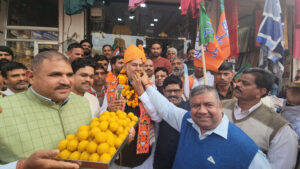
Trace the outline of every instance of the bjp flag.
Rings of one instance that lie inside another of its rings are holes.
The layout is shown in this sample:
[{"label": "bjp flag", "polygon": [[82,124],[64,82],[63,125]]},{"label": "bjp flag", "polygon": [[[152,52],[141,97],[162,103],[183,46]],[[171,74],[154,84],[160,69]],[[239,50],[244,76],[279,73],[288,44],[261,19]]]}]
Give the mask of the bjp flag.
[{"label": "bjp flag", "polygon": [[219,44],[214,33],[210,20],[209,16],[207,14],[202,2],[200,4],[201,8],[200,15],[200,26],[197,32],[197,34],[195,46],[195,54],[194,65],[198,67],[203,67],[202,58],[202,54],[201,45],[204,45],[205,65],[207,70],[211,70],[215,72],[217,72],[219,67],[222,63],[226,57],[225,58],[223,54]]},{"label": "bjp flag", "polygon": [[216,38],[224,56],[226,58],[230,56],[230,50],[231,52],[230,45],[229,34],[227,22],[225,12],[224,4],[224,0],[220,0],[220,5],[221,13]]}]

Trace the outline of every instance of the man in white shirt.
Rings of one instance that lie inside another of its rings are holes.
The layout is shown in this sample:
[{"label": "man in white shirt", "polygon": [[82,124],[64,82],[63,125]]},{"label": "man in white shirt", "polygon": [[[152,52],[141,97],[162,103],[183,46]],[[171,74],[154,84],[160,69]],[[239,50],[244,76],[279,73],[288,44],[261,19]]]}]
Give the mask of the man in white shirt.
[{"label": "man in white shirt", "polygon": [[74,82],[72,86],[72,92],[78,95],[83,96],[88,99],[90,104],[92,115],[94,117],[98,117],[100,112],[100,108],[98,100],[95,96],[89,93],[88,92],[93,83],[93,77],[95,73],[95,62],[92,60],[88,58],[82,58],[74,60],[71,64],[74,74]]},{"label": "man in white shirt", "polygon": [[232,122],[242,129],[246,134],[250,136],[263,151],[267,153],[267,157],[273,169],[292,169],[295,167],[298,149],[297,148],[298,143],[296,134],[290,126],[289,123],[273,110],[262,103],[260,99],[268,94],[272,87],[273,81],[272,74],[265,70],[258,68],[252,68],[244,71],[242,75],[237,82],[233,94],[237,99],[226,100],[222,102],[224,112]]},{"label": "man in white shirt", "polygon": [[[197,86],[204,85],[203,69],[202,66],[198,65],[198,62],[194,62],[194,73],[191,75],[194,79],[194,83],[193,88]],[[207,85],[210,86],[214,86],[214,75],[209,71],[206,72],[207,80]]]},{"label": "man in white shirt", "polygon": [[2,70],[1,73],[4,79],[4,83],[6,84],[7,89],[1,93],[5,96],[7,96],[22,92],[28,89],[28,80],[26,76],[27,67],[24,64],[16,62],[8,62],[10,63],[6,63],[1,69]]}]

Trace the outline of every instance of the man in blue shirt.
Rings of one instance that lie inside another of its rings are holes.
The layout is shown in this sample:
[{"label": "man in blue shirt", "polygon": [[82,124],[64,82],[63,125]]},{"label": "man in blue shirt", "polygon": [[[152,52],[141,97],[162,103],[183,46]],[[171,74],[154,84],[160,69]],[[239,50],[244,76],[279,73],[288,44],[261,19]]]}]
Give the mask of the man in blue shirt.
[{"label": "man in blue shirt", "polygon": [[180,138],[175,159],[173,166],[173,169],[182,169],[217,168],[221,169],[226,168],[235,168],[239,169],[244,168],[254,169],[261,168],[267,169],[271,168],[264,154],[259,149],[257,145],[241,130],[229,121],[227,117],[222,112],[222,106],[218,94],[214,88],[206,86],[201,86],[194,88],[191,92],[190,97],[191,111],[189,112],[183,109],[177,107],[171,103],[149,84],[146,76],[142,76],[142,82],[152,103],[161,117],[175,129],[180,132]]}]

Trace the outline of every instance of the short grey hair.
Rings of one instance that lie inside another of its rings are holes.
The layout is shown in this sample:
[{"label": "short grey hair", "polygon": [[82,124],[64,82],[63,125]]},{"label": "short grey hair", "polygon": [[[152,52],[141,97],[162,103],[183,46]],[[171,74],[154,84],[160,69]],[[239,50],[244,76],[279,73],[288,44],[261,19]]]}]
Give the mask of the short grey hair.
[{"label": "short grey hair", "polygon": [[176,48],[172,47],[170,48],[168,48],[167,53],[170,51],[174,51],[176,54],[177,56],[177,52],[178,53]]},{"label": "short grey hair", "polygon": [[204,85],[200,86],[198,86],[192,89],[190,93],[190,96],[189,97],[191,102],[191,98],[197,95],[198,95],[206,93],[212,93],[215,97],[215,98],[219,104],[221,102],[219,96],[219,95],[216,89],[210,86]]},{"label": "short grey hair", "polygon": [[31,69],[32,71],[36,71],[41,64],[42,64],[45,59],[51,60],[52,59],[62,60],[65,61],[65,62],[70,64],[70,62],[68,58],[61,53],[56,51],[47,51],[39,53],[35,56],[34,57],[31,63]]}]

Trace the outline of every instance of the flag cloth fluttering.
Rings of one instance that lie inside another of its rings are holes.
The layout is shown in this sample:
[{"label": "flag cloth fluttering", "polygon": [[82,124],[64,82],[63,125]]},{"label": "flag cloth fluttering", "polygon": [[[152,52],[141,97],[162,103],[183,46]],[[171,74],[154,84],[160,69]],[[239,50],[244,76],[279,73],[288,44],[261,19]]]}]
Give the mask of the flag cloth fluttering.
[{"label": "flag cloth fluttering", "polygon": [[230,56],[230,52],[231,52],[230,48],[230,44],[228,28],[226,17],[224,4],[224,0],[220,0],[220,5],[221,13],[216,38],[220,46],[221,51],[222,49],[223,56],[227,58],[228,57]]},{"label": "flag cloth fluttering", "polygon": [[[195,46],[195,57],[194,62],[196,66],[201,67],[203,66],[202,59],[202,54],[201,45],[204,45],[205,64],[207,70],[211,70],[217,72],[219,67],[223,62],[230,54],[230,47],[228,29],[226,21],[224,6],[224,1],[220,0],[221,4],[221,12],[222,12],[220,20],[220,24],[218,30],[217,36],[214,35],[214,31],[211,24],[210,19],[206,12],[203,2],[200,2],[200,25],[197,34]],[[220,46],[221,44],[226,53],[226,55],[224,55]]]},{"label": "flag cloth fluttering", "polygon": [[282,17],[281,9],[279,0],[266,0],[262,17],[262,22],[261,22],[257,38],[257,42],[259,42],[262,46],[261,45],[261,50],[267,51],[267,57],[273,62],[278,62],[284,55],[284,23]]}]

